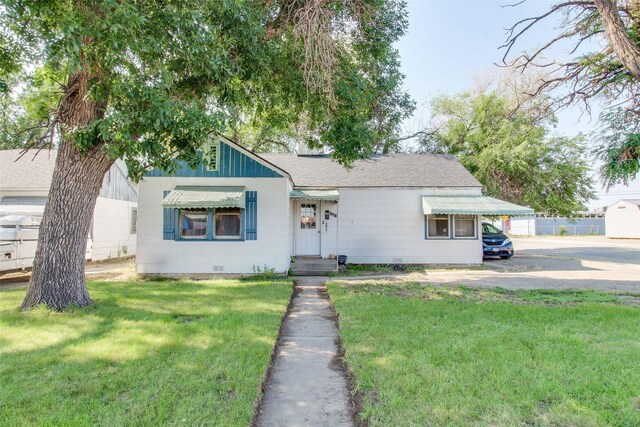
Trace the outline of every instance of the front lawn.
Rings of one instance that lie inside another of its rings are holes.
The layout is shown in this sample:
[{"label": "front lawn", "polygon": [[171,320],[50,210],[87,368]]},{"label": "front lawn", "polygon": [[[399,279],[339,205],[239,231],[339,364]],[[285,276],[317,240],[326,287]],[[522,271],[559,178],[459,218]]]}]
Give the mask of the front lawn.
[{"label": "front lawn", "polygon": [[615,295],[591,291],[532,291],[474,290],[466,288],[439,288],[415,284],[393,284],[371,283],[349,284],[329,283],[329,291],[340,318],[340,327],[348,366],[353,370],[357,387],[363,397],[363,416],[374,426],[400,425],[465,426],[623,426],[640,425],[640,311],[638,295]]},{"label": "front lawn", "polygon": [[284,312],[291,294],[291,281],[228,281],[176,281],[112,283],[92,282],[88,286],[95,305],[62,313],[39,309],[25,313],[17,311],[26,289],[0,291],[0,425],[161,425],[166,424],[205,425],[249,425]]}]

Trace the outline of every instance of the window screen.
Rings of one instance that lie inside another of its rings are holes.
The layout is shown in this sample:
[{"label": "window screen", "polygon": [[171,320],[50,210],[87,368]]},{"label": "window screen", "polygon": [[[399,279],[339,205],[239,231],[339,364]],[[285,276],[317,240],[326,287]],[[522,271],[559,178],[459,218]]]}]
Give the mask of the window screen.
[{"label": "window screen", "polygon": [[219,208],[214,210],[215,234],[215,238],[240,238],[241,232],[241,210],[236,208],[227,208],[221,209]]},{"label": "window screen", "polygon": [[131,221],[130,234],[136,234],[137,232],[137,208],[131,208]]},{"label": "window screen", "polygon": [[449,237],[449,219],[448,215],[441,214],[443,215],[428,215],[428,237]]},{"label": "window screen", "polygon": [[457,237],[475,237],[476,222],[474,216],[454,216],[454,227],[455,225],[454,236]]},{"label": "window screen", "polygon": [[207,209],[190,209],[188,210],[184,209],[180,211],[180,237],[184,239],[207,239]]}]

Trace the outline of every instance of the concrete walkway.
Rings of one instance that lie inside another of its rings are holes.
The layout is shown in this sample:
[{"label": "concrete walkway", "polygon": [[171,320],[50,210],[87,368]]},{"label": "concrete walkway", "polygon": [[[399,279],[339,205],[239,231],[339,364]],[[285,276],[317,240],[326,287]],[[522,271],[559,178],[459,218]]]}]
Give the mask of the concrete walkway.
[{"label": "concrete walkway", "polygon": [[338,339],[339,335],[324,284],[327,277],[305,277],[298,279],[299,292],[294,298],[291,310],[284,320],[275,360],[270,377],[267,381],[260,411],[255,420],[256,426],[352,426],[350,398],[346,378],[338,356]]}]

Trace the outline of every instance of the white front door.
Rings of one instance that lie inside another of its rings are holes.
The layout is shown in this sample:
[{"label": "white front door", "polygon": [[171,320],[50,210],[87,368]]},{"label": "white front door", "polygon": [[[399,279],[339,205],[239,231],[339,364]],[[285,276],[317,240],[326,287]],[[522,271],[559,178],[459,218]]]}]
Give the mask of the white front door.
[{"label": "white front door", "polygon": [[297,203],[297,215],[296,251],[296,255],[320,256],[320,240],[321,224],[319,216],[320,204],[317,202],[302,201]]}]

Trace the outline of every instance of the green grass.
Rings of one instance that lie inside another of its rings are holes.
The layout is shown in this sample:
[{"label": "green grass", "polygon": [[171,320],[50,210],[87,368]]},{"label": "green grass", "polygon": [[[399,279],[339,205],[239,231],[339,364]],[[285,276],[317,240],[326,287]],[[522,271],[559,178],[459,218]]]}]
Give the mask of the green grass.
[{"label": "green grass", "polygon": [[640,426],[640,309],[637,305],[637,295],[616,295],[592,291],[539,291],[475,290],[467,288],[437,288],[415,284],[352,284],[330,283],[329,290],[340,318],[341,335],[346,351],[346,363],[354,371],[357,387],[364,399],[361,415],[373,426],[401,425],[468,426]]},{"label": "green grass", "polygon": [[281,321],[291,294],[291,281],[228,281],[174,281],[121,283],[91,282],[88,286],[95,305],[58,314],[42,308],[24,314],[17,309],[25,293],[24,289],[0,292],[0,425],[206,425],[249,425]]}]

